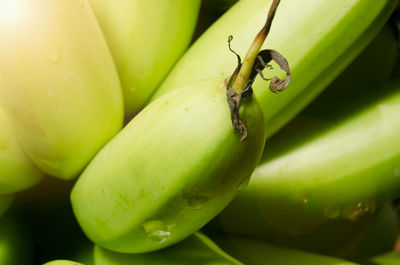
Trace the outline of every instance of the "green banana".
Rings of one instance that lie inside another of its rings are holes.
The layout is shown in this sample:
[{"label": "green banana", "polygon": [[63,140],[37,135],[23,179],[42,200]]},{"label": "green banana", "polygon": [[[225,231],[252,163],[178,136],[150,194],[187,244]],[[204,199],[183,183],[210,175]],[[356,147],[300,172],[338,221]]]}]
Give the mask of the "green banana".
[{"label": "green banana", "polygon": [[230,115],[222,79],[217,79],[193,84],[172,92],[154,102],[137,115],[119,134],[98,153],[77,181],[71,193],[72,206],[76,217],[87,236],[98,245],[119,252],[135,253],[155,250],[177,242],[200,228],[227,205],[237,191],[237,187],[246,181],[257,164],[262,153],[265,136],[265,123],[260,109],[254,98],[249,98],[242,102],[241,115],[247,126],[248,136],[246,141],[240,143],[240,136],[234,133],[230,120]]},{"label": "green banana", "polygon": [[[272,135],[314,98],[353,60],[376,34],[387,19],[396,5],[397,0],[385,0],[381,1],[367,0],[354,0],[348,1],[334,0],[283,1],[281,8],[276,15],[275,26],[264,46],[273,49],[278,49],[288,59],[293,77],[293,81],[283,96],[265,93],[266,85],[259,80],[255,82],[253,88],[264,114],[268,126],[267,135]],[[226,40],[230,34],[234,36],[233,47],[239,54],[243,54],[248,45],[250,37],[254,34],[263,18],[265,8],[271,4],[271,0],[241,0],[198,39],[179,61],[156,92],[153,99],[175,88],[196,81],[221,76],[229,76],[236,58],[230,53],[226,46]],[[276,75],[280,73],[275,70],[270,75]]]},{"label": "green banana", "polygon": [[103,145],[121,129],[123,118],[123,109],[122,94],[117,73],[105,40],[87,1],[83,0],[74,1],[62,0],[57,1],[47,0],[5,0],[0,3],[0,28],[0,36],[8,41],[0,41],[0,67],[2,71],[0,77],[0,101],[5,111],[10,117],[19,141],[28,155],[37,166],[46,173],[64,179],[70,179],[76,176]]},{"label": "green banana", "polygon": [[[280,0],[274,0],[267,17],[267,21],[254,40],[243,62],[239,64],[229,80],[219,78],[195,83],[167,94],[152,103],[141,112],[108,144],[103,148],[87,167],[73,188],[71,195],[72,206],[76,217],[87,236],[95,243],[110,250],[127,253],[141,253],[164,248],[185,238],[202,227],[231,201],[239,188],[245,183],[258,162],[262,153],[266,137],[265,130],[265,121],[260,107],[253,96],[251,86],[256,76],[256,70],[261,68],[259,56],[267,57],[268,51],[259,51],[268,34]],[[288,78],[283,80],[273,79],[269,88],[273,91],[280,91],[287,87]],[[285,61],[279,63],[286,72],[290,71]],[[281,61],[279,53],[271,53],[272,58],[278,56]]]},{"label": "green banana", "polygon": [[31,161],[24,152],[20,146],[15,136],[11,125],[2,108],[0,106],[0,194],[8,194],[20,191],[28,188],[36,184],[41,181],[44,175]]},{"label": "green banana", "polygon": [[[326,129],[316,129],[311,127],[303,134],[304,123],[293,124],[271,141],[262,161],[253,174],[249,186],[238,195],[233,202],[222,214],[229,231],[257,235],[264,234],[263,224],[268,224],[280,231],[295,235],[307,233],[317,229],[330,221],[348,220],[352,222],[371,216],[377,208],[400,194],[400,154],[399,145],[400,122],[398,115],[400,108],[400,99],[399,80],[395,80],[385,87],[386,93],[374,93],[373,98],[365,101],[358,99],[357,104],[368,106]],[[296,131],[297,137],[293,137],[293,131]]]},{"label": "green banana", "polygon": [[195,233],[194,235],[175,245],[159,251],[141,254],[124,254],[112,252],[101,248],[97,246],[95,248],[94,257],[96,265],[127,265],[134,264],[138,265],[145,264],[170,265],[185,265],[189,264],[198,265],[210,264],[217,265],[242,265],[244,264],[228,255],[207,237],[200,233]]},{"label": "green banana", "polygon": [[85,265],[87,264],[82,264],[77,262],[66,260],[53,260],[55,261],[51,261],[44,264],[45,265]]},{"label": "green banana", "polygon": [[107,0],[88,0],[98,20],[108,43],[120,76],[124,96],[125,114],[129,116],[137,113],[169,71],[188,46],[194,30],[200,6],[200,0],[148,0],[144,1],[138,0],[121,0],[117,1]]}]

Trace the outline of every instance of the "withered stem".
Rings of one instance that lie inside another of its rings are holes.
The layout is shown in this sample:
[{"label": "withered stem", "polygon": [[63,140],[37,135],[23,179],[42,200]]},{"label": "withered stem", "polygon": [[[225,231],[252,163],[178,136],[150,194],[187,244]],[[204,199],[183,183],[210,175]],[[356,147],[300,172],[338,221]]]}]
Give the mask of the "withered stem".
[{"label": "withered stem", "polygon": [[269,33],[271,26],[273,20],[278,6],[281,0],[274,0],[269,10],[268,16],[266,22],[264,26],[256,36],[247,53],[244,60],[239,72],[232,85],[232,89],[239,93],[242,92],[246,85],[247,81],[248,81],[258,54],[265,40]]}]

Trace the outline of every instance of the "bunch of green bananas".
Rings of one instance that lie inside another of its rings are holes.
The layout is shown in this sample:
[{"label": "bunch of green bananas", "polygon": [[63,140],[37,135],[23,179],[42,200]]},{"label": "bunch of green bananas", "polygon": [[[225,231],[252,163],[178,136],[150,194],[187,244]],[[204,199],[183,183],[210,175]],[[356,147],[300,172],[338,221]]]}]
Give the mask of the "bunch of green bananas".
[{"label": "bunch of green bananas", "polygon": [[42,264],[57,265],[200,264],[395,264],[400,261],[398,255],[392,253],[399,232],[395,199],[400,196],[400,80],[393,76],[398,48],[394,25],[397,0],[242,0],[238,1],[176,0],[0,0],[0,216],[0,264],[14,265]]}]

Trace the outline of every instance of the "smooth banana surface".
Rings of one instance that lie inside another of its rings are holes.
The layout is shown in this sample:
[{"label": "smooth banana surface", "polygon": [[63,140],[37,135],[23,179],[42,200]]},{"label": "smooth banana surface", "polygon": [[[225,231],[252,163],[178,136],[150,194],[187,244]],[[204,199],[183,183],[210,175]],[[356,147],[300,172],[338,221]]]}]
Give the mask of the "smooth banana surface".
[{"label": "smooth banana surface", "polygon": [[166,247],[183,239],[199,229],[225,207],[240,188],[246,184],[262,153],[265,137],[265,122],[260,108],[254,97],[243,99],[240,114],[247,127],[248,133],[247,139],[241,143],[241,135],[233,131],[230,116],[230,112],[226,99],[226,91],[223,78],[196,83],[169,93],[147,107],[138,115],[110,142],[102,149],[85,170],[72,190],[71,198],[73,209],[79,223],[88,237],[97,244],[105,248],[119,252],[134,253],[146,252]]},{"label": "smooth banana surface", "polygon": [[123,109],[122,94],[117,73],[105,40],[87,1],[83,0],[72,1],[64,0],[55,1],[49,0],[5,0],[0,2],[0,37],[6,41],[0,42],[0,101],[5,111],[9,115],[19,141],[28,155],[39,168],[49,174],[64,179],[70,179],[76,176],[103,145],[121,129],[123,117]]},{"label": "smooth banana surface", "polygon": [[200,0],[144,0],[121,0],[117,1],[109,0],[89,0],[92,8],[103,31],[118,70],[123,90],[125,111],[126,115],[130,116],[138,112],[143,105],[153,93],[156,88],[188,46],[194,30],[200,6]]},{"label": "smooth banana surface", "polygon": [[[284,95],[266,93],[267,85],[261,79],[256,81],[253,86],[257,98],[263,110],[268,127],[267,134],[272,135],[292,118],[322,91],[362,50],[374,37],[387,19],[396,5],[397,0],[352,0],[348,1],[336,0],[292,0],[282,2],[274,21],[274,26],[263,47],[277,50],[285,56],[289,63],[293,77],[292,81]],[[232,49],[243,55],[266,15],[272,0],[241,0],[203,34],[182,57],[156,92],[153,99],[177,87],[199,80],[220,76],[229,76],[234,69],[236,58],[227,48],[227,40],[229,35],[233,35]],[[270,77],[281,74],[277,69],[271,72],[265,72],[265,77]]]},{"label": "smooth banana surface", "polygon": [[159,251],[141,254],[124,254],[112,252],[95,246],[95,265],[129,265],[133,264],[138,265],[152,264],[163,265],[188,265],[186,264],[201,265],[211,264],[214,265],[242,265],[244,264],[228,255],[207,237],[200,233],[195,233],[194,235],[175,245]]},{"label": "smooth banana surface", "polygon": [[44,175],[33,163],[25,153],[17,140],[12,127],[6,115],[0,106],[0,194],[8,194],[20,191],[28,188],[36,184],[41,181]]},{"label": "smooth banana surface", "polygon": [[[367,107],[361,109],[332,126],[311,127],[307,130],[304,122],[294,123],[269,143],[269,152],[265,153],[261,163],[253,173],[249,186],[238,195],[233,202],[222,214],[229,231],[241,233],[262,234],[258,229],[265,223],[282,232],[294,235],[307,233],[315,230],[329,221],[347,220],[354,222],[372,215],[384,203],[400,195],[400,137],[400,120],[398,116],[400,109],[400,98],[399,79],[386,85],[386,93],[375,93],[365,100]],[[362,105],[363,100],[359,99],[357,104]],[[293,137],[293,130],[297,135]]]}]

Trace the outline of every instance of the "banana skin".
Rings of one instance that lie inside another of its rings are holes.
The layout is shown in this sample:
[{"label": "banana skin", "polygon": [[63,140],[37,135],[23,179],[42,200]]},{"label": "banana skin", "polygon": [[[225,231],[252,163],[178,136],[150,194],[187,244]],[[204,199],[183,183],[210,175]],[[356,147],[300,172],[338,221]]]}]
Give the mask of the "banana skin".
[{"label": "banana skin", "polygon": [[[312,0],[306,1],[298,0],[282,1],[274,21],[274,27],[262,48],[275,49],[285,56],[289,62],[293,79],[284,96],[266,93],[267,86],[263,80],[256,80],[253,86],[255,94],[263,111],[268,126],[267,135],[271,136],[282,127],[319,94],[366,46],[378,32],[390,15],[396,5],[397,0],[353,0],[349,1],[335,0]],[[229,35],[233,35],[232,48],[239,54],[244,54],[251,40],[265,16],[265,11],[272,1],[268,0],[241,0],[229,10],[198,39],[178,62],[171,71],[153,96],[152,100],[169,91],[197,80],[229,75],[233,70],[236,59],[228,50],[226,42]],[[281,74],[280,70],[274,70],[264,74],[269,77]]]},{"label": "banana skin", "polygon": [[5,0],[0,2],[0,38],[7,40],[0,43],[0,103],[9,116],[19,142],[33,162],[44,172],[63,179],[70,179],[78,175],[98,150],[121,129],[123,118],[123,109],[122,94],[117,73],[105,40],[87,1],[83,0],[74,1],[62,0],[57,1],[47,0]]},{"label": "banana skin", "polygon": [[200,0],[148,0],[144,1],[138,0],[89,0],[91,6],[103,31],[118,70],[124,97],[125,114],[129,117],[139,111],[178,59],[189,45],[195,27],[200,6]]},{"label": "banana skin", "polygon": [[219,78],[192,84],[167,94],[144,109],[110,142],[95,157],[80,177],[72,190],[71,199],[75,216],[86,234],[93,242],[107,249],[127,253],[138,253],[157,250],[175,243],[190,235],[204,225],[228,204],[243,184],[247,182],[262,153],[265,137],[265,122],[260,108],[254,97],[244,98],[240,110],[240,114],[247,127],[248,133],[247,139],[241,143],[241,135],[234,132],[230,119],[230,112],[226,99],[226,90],[223,79]]}]

